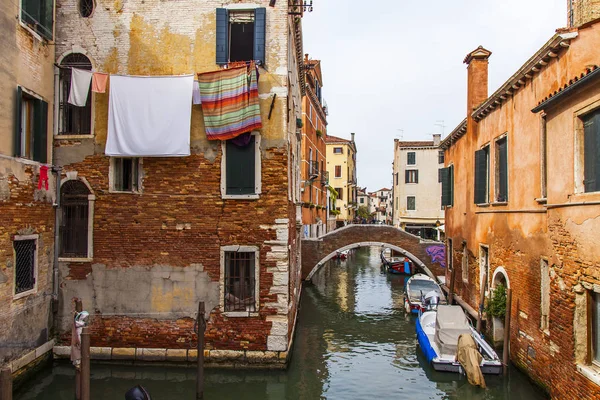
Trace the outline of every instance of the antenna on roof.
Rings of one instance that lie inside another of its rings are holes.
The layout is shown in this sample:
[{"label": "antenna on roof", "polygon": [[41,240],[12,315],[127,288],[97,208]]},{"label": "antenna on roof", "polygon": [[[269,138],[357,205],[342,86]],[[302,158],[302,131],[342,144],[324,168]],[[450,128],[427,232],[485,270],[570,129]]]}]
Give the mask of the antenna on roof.
[{"label": "antenna on roof", "polygon": [[444,127],[445,129],[446,125],[444,125],[444,120],[437,120],[435,124],[433,125],[441,127],[442,132],[442,138],[444,135]]},{"label": "antenna on roof", "polygon": [[403,136],[404,130],[402,129],[395,129],[400,132],[400,135],[397,135],[396,138],[400,138],[398,139],[403,140]]}]

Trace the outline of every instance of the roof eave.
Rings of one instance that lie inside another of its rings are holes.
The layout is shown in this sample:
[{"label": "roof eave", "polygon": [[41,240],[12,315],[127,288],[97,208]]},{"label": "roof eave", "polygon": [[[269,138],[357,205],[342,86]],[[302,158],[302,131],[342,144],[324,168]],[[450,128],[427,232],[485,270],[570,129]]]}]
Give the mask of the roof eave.
[{"label": "roof eave", "polygon": [[545,110],[553,106],[563,100],[567,96],[571,94],[577,90],[582,88],[586,86],[587,84],[592,83],[600,77],[600,68],[597,68],[591,72],[571,85],[561,90],[553,96],[547,99],[531,110],[533,113],[537,113],[543,110]]}]

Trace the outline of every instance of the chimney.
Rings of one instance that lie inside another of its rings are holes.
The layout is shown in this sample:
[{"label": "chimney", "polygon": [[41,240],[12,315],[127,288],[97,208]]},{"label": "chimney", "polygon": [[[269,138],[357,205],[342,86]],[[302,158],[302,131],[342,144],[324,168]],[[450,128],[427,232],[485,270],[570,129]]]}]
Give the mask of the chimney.
[{"label": "chimney", "polygon": [[481,46],[479,47],[467,55],[464,60],[464,63],[468,65],[467,69],[468,73],[467,92],[467,116],[471,115],[472,111],[488,98],[488,59],[492,53]]},{"label": "chimney", "polygon": [[354,142],[355,140],[354,141],[355,137],[355,133],[351,133],[351,141]]},{"label": "chimney", "polygon": [[567,0],[568,12],[568,28],[576,28],[596,19],[600,18],[600,0]]},{"label": "chimney", "polygon": [[437,147],[438,146],[440,145],[441,138],[441,134],[433,134],[433,145]]}]

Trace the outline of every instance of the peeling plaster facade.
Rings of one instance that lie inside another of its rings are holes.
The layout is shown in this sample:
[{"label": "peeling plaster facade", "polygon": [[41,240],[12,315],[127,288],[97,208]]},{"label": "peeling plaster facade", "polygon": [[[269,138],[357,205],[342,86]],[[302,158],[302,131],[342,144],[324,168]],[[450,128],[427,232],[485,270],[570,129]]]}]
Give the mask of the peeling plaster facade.
[{"label": "peeling plaster facade", "polygon": [[[52,42],[42,38],[21,21],[18,2],[5,1],[0,4],[0,35],[0,91],[4,94],[0,98],[0,367],[9,366],[15,374],[31,361],[37,358],[36,349],[46,346],[52,334],[52,304],[53,294],[52,263],[54,252],[54,210],[52,206],[54,198],[55,180],[49,171],[48,189],[37,189],[41,163],[30,159],[16,157],[15,140],[17,105],[17,86],[32,98],[45,101],[51,111],[53,106],[53,76],[54,48]],[[34,277],[35,283],[33,289],[16,294],[16,256],[14,248],[15,239],[26,238],[36,240],[37,249],[33,258],[35,266]],[[50,139],[53,123],[52,112],[48,110],[46,130]],[[47,159],[51,161],[52,141],[48,140],[40,145],[47,151]],[[39,350],[39,356],[48,352]]]},{"label": "peeling plaster facade", "polygon": [[[67,178],[88,181],[93,198],[93,256],[86,259],[60,259],[61,288],[59,324],[62,344],[69,342],[74,296],[82,299],[84,308],[91,313],[92,346],[104,348],[171,349],[188,349],[197,342],[193,328],[199,301],[204,301],[210,316],[205,336],[206,349],[214,352],[227,351],[219,360],[256,360],[255,354],[269,352],[277,356],[265,358],[264,362],[284,364],[290,348],[300,292],[300,214],[296,207],[300,195],[299,184],[300,136],[294,121],[301,116],[302,81],[299,77],[302,67],[301,18],[288,15],[288,2],[279,2],[272,8],[266,0],[244,2],[231,0],[194,2],[133,1],[97,2],[91,18],[81,18],[76,0],[57,0],[57,62],[74,51],[87,56],[96,70],[116,74],[141,75],[174,75],[207,72],[220,69],[215,60],[216,9],[249,10],[266,7],[266,57],[264,67],[260,67],[259,94],[263,127],[260,131],[260,173],[261,189],[258,199],[226,199],[221,196],[221,167],[224,156],[220,141],[207,141],[201,106],[192,107],[191,156],[182,158],[143,158],[139,193],[114,193],[109,187],[110,161],[104,154],[107,133],[109,93],[92,93],[93,133],[84,137],[54,135],[56,162],[65,168]],[[257,312],[225,312],[223,304],[223,251],[237,246],[250,247],[257,250]]]},{"label": "peeling plaster facade", "polygon": [[[477,309],[485,264],[485,251],[489,254],[488,288],[502,281],[512,289],[510,340],[510,358],[554,398],[594,399],[600,397],[599,369],[589,359],[591,319],[588,309],[591,293],[600,291],[600,255],[597,238],[600,227],[600,192],[582,193],[581,117],[600,107],[600,87],[597,80],[570,93],[542,112],[531,112],[538,104],[600,61],[595,50],[600,43],[600,24],[595,21],[575,29],[561,30],[491,97],[487,92],[487,66],[490,53],[481,47],[467,56],[468,72],[467,118],[442,143],[445,153],[445,166],[454,165],[454,204],[446,209],[446,235],[453,250],[448,263],[456,269],[455,292]],[[489,145],[490,151],[487,189],[489,201],[485,204],[474,204],[474,152]],[[508,138],[508,201],[496,201],[498,184],[496,139]],[[451,280],[447,272],[446,283]]]}]

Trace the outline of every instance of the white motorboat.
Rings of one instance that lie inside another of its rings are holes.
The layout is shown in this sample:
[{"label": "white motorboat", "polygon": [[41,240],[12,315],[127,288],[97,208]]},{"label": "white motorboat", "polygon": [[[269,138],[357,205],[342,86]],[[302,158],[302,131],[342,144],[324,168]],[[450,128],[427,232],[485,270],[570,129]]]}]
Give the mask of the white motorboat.
[{"label": "white motorboat", "polygon": [[445,297],[439,285],[435,281],[434,279],[424,274],[414,274],[407,282],[405,286],[404,301],[405,309],[407,313],[417,314],[421,311],[425,311],[422,303],[424,296],[433,291],[437,294],[439,300],[439,304],[446,304]]}]

